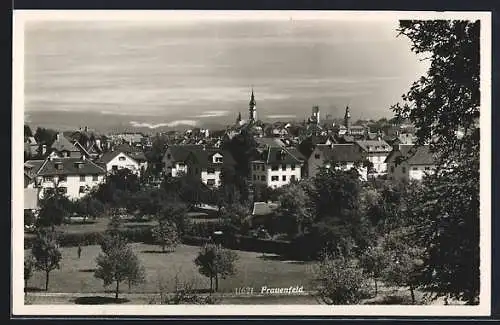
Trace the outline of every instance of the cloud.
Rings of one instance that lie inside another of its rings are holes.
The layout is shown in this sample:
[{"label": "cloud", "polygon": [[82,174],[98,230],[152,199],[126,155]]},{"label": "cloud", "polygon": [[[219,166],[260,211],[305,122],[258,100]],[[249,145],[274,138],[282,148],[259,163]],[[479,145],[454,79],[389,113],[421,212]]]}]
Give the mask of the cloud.
[{"label": "cloud", "polygon": [[133,127],[140,128],[147,128],[154,129],[162,127],[173,127],[181,125],[197,126],[197,121],[191,120],[177,120],[172,122],[164,123],[153,124],[142,122],[130,121],[130,123]]},{"label": "cloud", "polygon": [[229,114],[229,112],[225,110],[215,110],[213,111],[207,111],[201,114],[194,116],[191,117],[196,118],[201,118],[214,117],[218,117],[225,116]]}]

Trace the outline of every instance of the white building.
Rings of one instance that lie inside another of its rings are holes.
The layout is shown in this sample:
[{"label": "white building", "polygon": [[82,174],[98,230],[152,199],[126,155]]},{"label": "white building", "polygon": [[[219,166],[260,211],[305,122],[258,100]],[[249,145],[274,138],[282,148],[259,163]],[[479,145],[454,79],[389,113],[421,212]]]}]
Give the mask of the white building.
[{"label": "white building", "polygon": [[41,163],[39,167],[34,171],[35,177],[34,187],[39,188],[41,197],[56,190],[66,195],[73,200],[78,199],[86,195],[94,187],[105,181],[106,170],[102,167],[91,161],[84,156],[81,158],[59,158],[49,157]]},{"label": "white building", "polygon": [[112,172],[124,169],[128,169],[133,173],[140,176],[141,172],[140,166],[138,162],[126,154],[122,152],[118,151],[115,151],[104,153],[98,162],[104,166],[107,172]]},{"label": "white building", "polygon": [[302,177],[302,168],[304,165],[304,159],[297,149],[293,148],[287,148],[276,146],[270,146],[261,151],[259,159],[253,160],[251,163],[251,179],[254,184],[264,184],[269,187],[278,188],[290,183],[291,181],[300,180]]},{"label": "white building", "polygon": [[388,167],[388,178],[392,180],[402,180],[409,181],[414,180],[421,181],[425,175],[434,173],[436,167],[435,160],[428,145],[421,146],[407,145],[396,145],[393,150],[389,155],[386,160]]},{"label": "white building", "polygon": [[354,142],[360,149],[364,158],[373,164],[373,168],[371,173],[375,176],[382,175],[387,173],[387,168],[386,159],[389,154],[392,150],[392,147],[388,143],[383,140],[362,140]]},{"label": "white building", "polygon": [[185,174],[197,177],[205,184],[210,187],[217,187],[221,185],[221,174],[224,168],[228,167],[232,167],[235,163],[233,158],[229,152],[224,151],[219,148],[209,148],[199,145],[182,145],[178,146],[170,146],[167,150],[164,156],[163,161],[165,165],[165,175],[168,177],[177,177]]},{"label": "white building", "polygon": [[330,145],[324,144],[317,144],[308,160],[308,173],[309,177],[315,177],[319,171],[321,167],[330,168],[333,166],[339,170],[347,171],[355,168],[360,175],[361,180],[366,181],[368,171],[366,166],[364,165],[365,159],[359,147],[352,143],[348,144],[334,144]]},{"label": "white building", "polygon": [[162,160],[164,166],[165,176],[176,177],[188,173],[188,167],[186,163],[188,157],[191,151],[189,150],[199,150],[203,148],[201,145],[173,145],[168,147],[166,151]]}]

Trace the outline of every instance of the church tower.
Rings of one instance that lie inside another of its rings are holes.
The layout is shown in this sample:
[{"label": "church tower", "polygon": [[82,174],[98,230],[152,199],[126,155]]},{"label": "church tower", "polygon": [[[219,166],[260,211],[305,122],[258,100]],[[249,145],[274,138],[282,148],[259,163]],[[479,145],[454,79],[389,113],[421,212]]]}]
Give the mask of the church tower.
[{"label": "church tower", "polygon": [[344,119],[344,125],[348,131],[345,133],[350,134],[351,128],[351,117],[350,113],[349,108],[347,105],[346,108]]},{"label": "church tower", "polygon": [[252,89],[251,98],[249,104],[249,122],[255,122],[257,118],[256,103],[254,95],[253,87]]}]

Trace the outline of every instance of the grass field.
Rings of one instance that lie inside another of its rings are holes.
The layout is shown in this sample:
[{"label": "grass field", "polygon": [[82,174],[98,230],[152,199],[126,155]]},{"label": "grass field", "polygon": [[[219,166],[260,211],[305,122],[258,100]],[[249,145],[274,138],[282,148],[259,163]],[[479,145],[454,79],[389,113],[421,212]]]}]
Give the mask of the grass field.
[{"label": "grass field", "polygon": [[[255,291],[260,290],[261,286],[276,287],[303,286],[305,291],[311,290],[312,268],[313,264],[293,261],[282,261],[272,255],[250,252],[237,251],[239,258],[237,262],[237,273],[232,277],[220,281],[220,291],[231,293],[238,287],[253,287]],[[209,279],[200,275],[193,261],[197,255],[199,248],[195,246],[180,245],[174,253],[161,253],[158,246],[139,244],[130,244],[141,260],[146,270],[146,282],[131,289],[130,293],[158,293],[160,285],[170,292],[174,290],[176,275],[180,281],[191,282],[197,289],[209,289]],[[52,271],[50,277],[49,292],[79,293],[104,292],[108,288],[104,288],[101,280],[94,278],[95,260],[100,252],[100,246],[87,246],[83,248],[81,259],[77,258],[77,247],[61,248],[63,257],[60,269]],[[36,271],[28,285],[31,290],[38,291],[44,287],[44,274]],[[123,292],[129,292],[127,284],[122,284]]]}]

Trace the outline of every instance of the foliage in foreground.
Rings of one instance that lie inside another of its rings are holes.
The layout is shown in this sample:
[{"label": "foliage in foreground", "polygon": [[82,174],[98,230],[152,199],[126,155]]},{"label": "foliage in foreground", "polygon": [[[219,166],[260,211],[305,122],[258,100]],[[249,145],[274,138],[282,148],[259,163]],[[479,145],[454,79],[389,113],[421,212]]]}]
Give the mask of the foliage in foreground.
[{"label": "foliage in foreground", "polygon": [[[206,244],[201,248],[199,253],[194,262],[196,266],[198,266],[200,274],[204,275],[210,279],[210,291],[218,291],[219,279],[223,279],[236,273],[235,263],[239,256],[234,252],[213,244]],[[213,281],[215,278],[215,288]]]},{"label": "foliage in foreground", "polygon": [[101,245],[102,252],[96,259],[97,267],[94,276],[99,279],[103,279],[104,286],[108,286],[115,282],[115,299],[118,299],[120,288],[120,283],[124,281],[128,281],[129,287],[145,281],[145,271],[140,261],[137,256],[132,250],[124,239],[119,236],[110,236],[106,237]]}]

